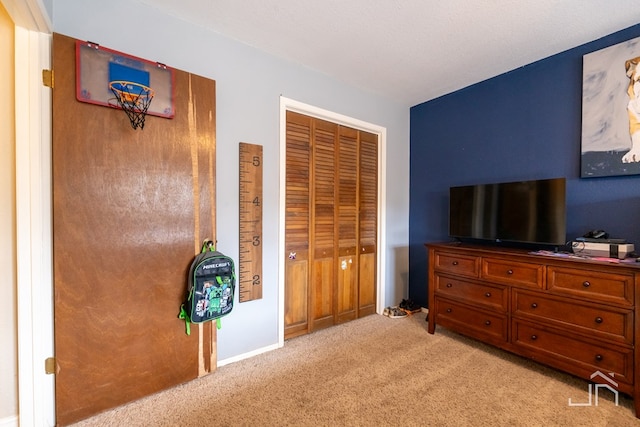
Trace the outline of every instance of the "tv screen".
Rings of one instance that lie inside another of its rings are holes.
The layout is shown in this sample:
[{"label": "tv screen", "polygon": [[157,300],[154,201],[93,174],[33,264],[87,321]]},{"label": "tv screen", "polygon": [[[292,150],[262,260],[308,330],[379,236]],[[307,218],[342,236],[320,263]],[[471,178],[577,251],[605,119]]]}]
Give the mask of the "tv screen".
[{"label": "tv screen", "polygon": [[487,240],[495,242],[510,242],[552,245],[564,245],[566,241],[566,183],[564,178],[551,179],[450,187],[449,226],[449,236],[460,239]]}]

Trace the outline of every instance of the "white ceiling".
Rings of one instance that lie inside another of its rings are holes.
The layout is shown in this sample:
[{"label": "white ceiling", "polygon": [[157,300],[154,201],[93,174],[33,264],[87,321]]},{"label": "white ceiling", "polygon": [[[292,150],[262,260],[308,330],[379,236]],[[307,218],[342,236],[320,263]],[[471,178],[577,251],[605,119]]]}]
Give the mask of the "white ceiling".
[{"label": "white ceiling", "polygon": [[209,29],[267,52],[319,71],[351,85],[382,95],[409,106],[426,101],[596,39],[640,22],[640,2],[634,0],[314,0],[138,0],[168,14]]}]

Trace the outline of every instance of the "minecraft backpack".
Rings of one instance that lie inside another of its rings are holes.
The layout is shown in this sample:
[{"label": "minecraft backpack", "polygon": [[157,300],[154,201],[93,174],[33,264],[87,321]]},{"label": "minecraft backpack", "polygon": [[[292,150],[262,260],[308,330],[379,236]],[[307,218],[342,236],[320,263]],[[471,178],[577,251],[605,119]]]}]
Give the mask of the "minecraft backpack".
[{"label": "minecraft backpack", "polygon": [[236,278],[233,259],[215,250],[213,242],[209,240],[204,240],[201,252],[196,256],[191,265],[188,278],[187,296],[180,309],[179,318],[185,320],[186,326],[186,334],[190,336],[190,323],[197,324],[215,320],[219,330],[221,326],[220,318],[228,314],[232,311],[234,300]]}]

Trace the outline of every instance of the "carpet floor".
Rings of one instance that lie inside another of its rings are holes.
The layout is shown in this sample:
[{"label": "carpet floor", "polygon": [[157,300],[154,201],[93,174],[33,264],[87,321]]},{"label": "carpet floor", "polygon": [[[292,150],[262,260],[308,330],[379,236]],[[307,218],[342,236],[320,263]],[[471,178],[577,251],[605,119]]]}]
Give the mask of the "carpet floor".
[{"label": "carpet floor", "polygon": [[434,336],[427,333],[424,312],[404,318],[396,319],[373,315],[287,341],[283,348],[221,367],[213,374],[97,415],[78,423],[76,427],[113,426],[375,426],[640,426],[640,422],[634,415],[632,399],[621,394],[617,406],[612,392],[600,391],[598,405],[576,406],[568,403],[588,403],[588,382],[459,335],[438,326]]}]

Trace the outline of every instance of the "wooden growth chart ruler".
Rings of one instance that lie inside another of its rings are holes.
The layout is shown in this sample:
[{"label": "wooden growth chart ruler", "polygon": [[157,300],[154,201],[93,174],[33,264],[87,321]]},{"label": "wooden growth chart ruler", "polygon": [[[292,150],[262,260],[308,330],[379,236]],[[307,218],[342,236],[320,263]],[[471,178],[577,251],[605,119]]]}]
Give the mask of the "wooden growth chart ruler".
[{"label": "wooden growth chart ruler", "polygon": [[263,195],[263,146],[241,142],[239,146],[239,172],[240,176],[239,189],[240,246],[239,251],[239,302],[245,302],[262,298],[262,229],[263,221],[262,217]]}]

